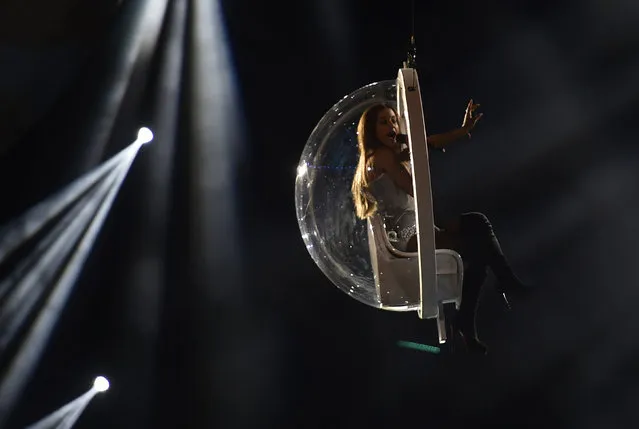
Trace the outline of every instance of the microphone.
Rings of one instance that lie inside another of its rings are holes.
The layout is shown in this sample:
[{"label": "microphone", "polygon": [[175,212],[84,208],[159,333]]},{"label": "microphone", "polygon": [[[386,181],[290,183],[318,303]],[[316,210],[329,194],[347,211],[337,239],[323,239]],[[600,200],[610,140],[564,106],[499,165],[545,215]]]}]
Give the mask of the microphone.
[{"label": "microphone", "polygon": [[390,138],[391,137],[395,138],[396,142],[400,144],[408,144],[408,135],[404,134],[398,134],[393,130],[388,134]]}]

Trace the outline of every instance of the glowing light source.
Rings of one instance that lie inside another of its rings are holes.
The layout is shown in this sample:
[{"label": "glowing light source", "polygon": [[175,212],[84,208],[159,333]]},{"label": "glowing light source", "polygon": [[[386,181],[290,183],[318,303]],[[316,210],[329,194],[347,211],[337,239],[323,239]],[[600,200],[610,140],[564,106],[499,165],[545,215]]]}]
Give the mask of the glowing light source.
[{"label": "glowing light source", "polygon": [[143,127],[141,128],[140,128],[138,132],[137,139],[139,143],[144,144],[149,143],[153,138],[154,137],[152,132],[149,128]]},{"label": "glowing light source", "polygon": [[99,392],[103,392],[109,389],[109,382],[106,378],[102,376],[98,376],[94,381],[93,386],[94,389]]},{"label": "glowing light source", "polygon": [[297,170],[297,174],[298,178],[303,176],[306,175],[307,171],[308,168],[306,163],[302,163],[304,164],[299,165]]}]

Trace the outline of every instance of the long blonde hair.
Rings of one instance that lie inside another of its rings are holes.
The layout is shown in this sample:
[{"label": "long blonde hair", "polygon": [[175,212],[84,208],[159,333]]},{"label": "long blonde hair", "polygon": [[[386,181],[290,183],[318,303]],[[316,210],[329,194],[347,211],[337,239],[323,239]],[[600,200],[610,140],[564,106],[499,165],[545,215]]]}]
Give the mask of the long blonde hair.
[{"label": "long blonde hair", "polygon": [[357,218],[365,219],[373,215],[377,209],[377,205],[374,199],[368,190],[369,180],[369,176],[367,173],[368,161],[377,148],[384,146],[376,136],[376,128],[377,118],[380,111],[387,108],[391,109],[397,115],[395,109],[391,106],[385,103],[371,105],[364,112],[360,118],[357,129],[357,134],[359,156],[359,160],[353,180],[351,189]]}]

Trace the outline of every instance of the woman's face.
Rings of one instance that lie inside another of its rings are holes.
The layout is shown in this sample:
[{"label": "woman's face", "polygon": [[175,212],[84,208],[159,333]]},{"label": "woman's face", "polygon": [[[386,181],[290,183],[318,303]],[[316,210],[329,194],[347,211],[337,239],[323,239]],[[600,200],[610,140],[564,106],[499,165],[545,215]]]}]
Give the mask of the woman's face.
[{"label": "woman's face", "polygon": [[376,138],[386,146],[396,150],[400,149],[400,145],[396,142],[396,137],[399,132],[399,126],[398,119],[392,109],[386,107],[378,112],[376,124]]}]

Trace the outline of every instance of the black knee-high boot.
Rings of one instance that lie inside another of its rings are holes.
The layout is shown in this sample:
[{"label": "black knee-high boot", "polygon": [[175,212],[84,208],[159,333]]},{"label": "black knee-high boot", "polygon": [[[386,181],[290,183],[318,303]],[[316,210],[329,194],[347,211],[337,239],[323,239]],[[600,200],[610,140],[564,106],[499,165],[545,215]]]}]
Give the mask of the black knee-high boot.
[{"label": "black knee-high boot", "polygon": [[470,253],[472,257],[484,262],[490,267],[496,278],[501,292],[512,294],[520,295],[526,292],[526,287],[523,283],[516,275],[507,260],[502,250],[499,242],[494,232],[492,225],[488,219],[484,214],[476,212],[462,214],[460,221],[460,231],[467,253]]},{"label": "black knee-high boot", "polygon": [[459,330],[463,336],[466,344],[470,351],[482,353],[487,353],[487,347],[478,339],[476,325],[476,315],[481,289],[486,277],[486,266],[481,264],[472,263],[465,269],[464,273],[461,305],[457,317],[457,325]]}]

